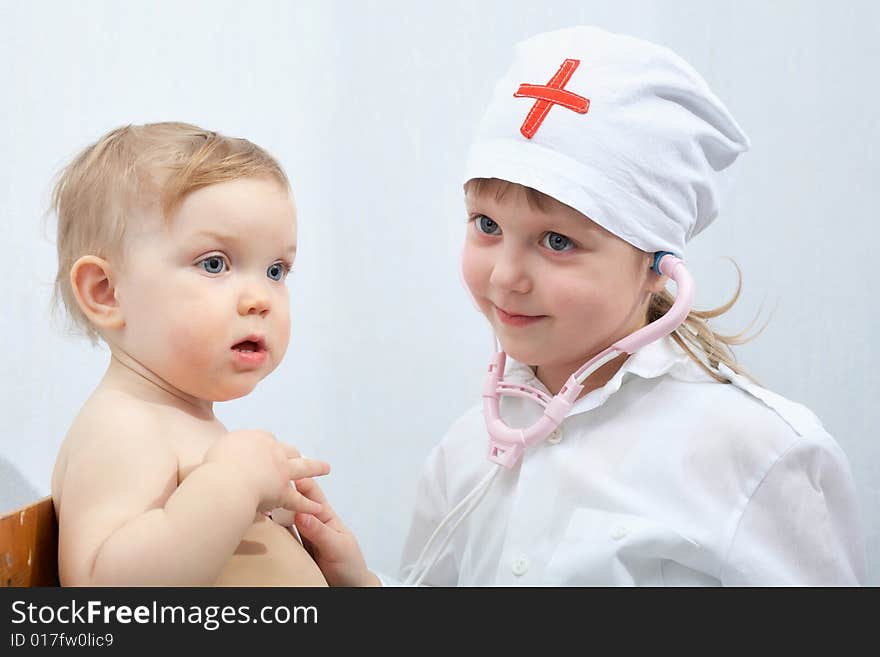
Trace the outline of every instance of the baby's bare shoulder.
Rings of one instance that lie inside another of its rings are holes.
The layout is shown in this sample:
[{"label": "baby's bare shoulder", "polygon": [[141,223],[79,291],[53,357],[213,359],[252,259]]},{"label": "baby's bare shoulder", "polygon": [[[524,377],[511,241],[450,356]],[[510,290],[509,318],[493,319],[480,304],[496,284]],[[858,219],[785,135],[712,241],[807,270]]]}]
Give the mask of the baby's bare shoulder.
[{"label": "baby's bare shoulder", "polygon": [[54,501],[59,524],[59,569],[63,583],[91,581],[89,573],[100,547],[111,535],[129,522],[155,509],[162,508],[178,486],[177,458],[163,429],[164,424],[149,405],[116,392],[95,392],[88,400],[71,426],[58,457],[52,483]]},{"label": "baby's bare shoulder", "polygon": [[95,392],[85,404],[72,424],[65,441],[72,457],[74,453],[105,448],[112,444],[114,450],[121,449],[157,448],[166,442],[157,433],[161,430],[162,423],[158,415],[149,404],[125,394],[114,391]]},{"label": "baby's bare shoulder", "polygon": [[72,481],[77,481],[77,489],[94,491],[104,484],[125,482],[127,477],[136,473],[139,482],[148,485],[163,482],[163,489],[173,473],[176,486],[177,458],[168,439],[168,423],[150,405],[122,393],[107,391],[94,393],[83,407],[71,426],[59,452],[52,483],[53,495],[59,503],[63,490]]}]

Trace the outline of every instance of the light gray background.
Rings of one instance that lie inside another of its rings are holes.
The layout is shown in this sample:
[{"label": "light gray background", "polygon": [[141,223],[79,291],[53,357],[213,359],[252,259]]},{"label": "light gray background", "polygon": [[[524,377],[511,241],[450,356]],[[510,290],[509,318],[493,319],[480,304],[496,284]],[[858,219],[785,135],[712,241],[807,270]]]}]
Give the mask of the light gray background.
[{"label": "light gray background", "polygon": [[75,414],[106,368],[108,352],[62,334],[47,306],[56,265],[52,232],[41,231],[53,174],[79,150],[113,127],[130,122],[183,120],[255,141],[277,156],[290,174],[300,211],[300,251],[291,285],[294,336],[285,362],[247,398],[215,406],[228,428],[263,427],[334,466],[323,484],[333,504],[356,533],[372,567],[389,571],[396,567],[423,458],[454,418],[478,400],[488,347],[488,331],[462,289],[456,267],[465,220],[459,179],[469,136],[515,42],[536,32],[587,22],[669,45],[702,73],[751,137],[754,149],[739,160],[737,185],[718,222],[692,244],[687,257],[698,285],[697,307],[718,306],[735,290],[735,271],[720,256],[733,256],[745,272],[743,299],[716,326],[731,333],[746,326],[759,310],[776,310],[764,335],[737,351],[741,363],[771,388],[814,409],[849,455],[861,499],[872,584],[880,583],[880,443],[878,433],[877,269],[878,89],[880,9],[870,0],[761,2],[725,1],[403,2],[14,2],[0,1],[0,218],[5,242],[1,297],[0,455],[17,467],[35,489],[45,494],[57,448]]}]

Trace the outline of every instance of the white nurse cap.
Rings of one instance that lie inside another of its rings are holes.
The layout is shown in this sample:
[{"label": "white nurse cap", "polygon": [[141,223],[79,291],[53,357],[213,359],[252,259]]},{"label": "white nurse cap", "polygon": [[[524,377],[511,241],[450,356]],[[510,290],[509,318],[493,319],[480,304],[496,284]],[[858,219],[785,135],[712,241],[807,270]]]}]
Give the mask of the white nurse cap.
[{"label": "white nurse cap", "polygon": [[497,178],[534,188],[575,209],[634,246],[647,252],[668,251],[682,257],[685,243],[701,231],[718,215],[721,196],[729,183],[729,166],[750,147],[748,138],[702,77],[687,62],[665,47],[586,25],[540,34],[518,44],[511,67],[497,85],[469,152],[465,181],[475,178]]}]

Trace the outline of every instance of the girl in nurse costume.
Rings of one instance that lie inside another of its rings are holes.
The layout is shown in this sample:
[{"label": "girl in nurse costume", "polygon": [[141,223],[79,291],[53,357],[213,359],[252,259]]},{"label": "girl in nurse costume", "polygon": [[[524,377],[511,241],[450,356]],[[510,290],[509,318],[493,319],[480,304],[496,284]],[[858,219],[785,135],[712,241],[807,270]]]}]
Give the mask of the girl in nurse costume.
[{"label": "girl in nurse costume", "polygon": [[[351,532],[341,523],[314,481],[297,482],[302,493],[323,505],[323,514],[297,516],[296,525],[331,585],[407,584],[454,585],[853,585],[866,581],[864,546],[853,480],[846,456],[811,411],[758,385],[736,365],[728,346],[739,341],[713,332],[706,320],[728,309],[732,303],[714,312],[691,312],[677,329],[630,354],[621,352],[584,379],[582,391],[549,435],[502,466],[487,459],[488,433],[483,403],[461,416],[431,453],[424,468],[398,580],[370,572]],[[612,345],[668,312],[674,300],[655,256],[670,253],[683,260],[685,244],[715,219],[736,156],[750,148],[747,136],[693,67],[665,47],[591,27],[577,27],[536,36],[518,44],[511,67],[498,83],[471,148],[464,186],[469,224],[461,261],[465,282],[507,355],[504,383],[539,392],[502,398],[499,416],[509,427],[530,427],[545,412],[534,396],[554,397],[580,367]]]}]

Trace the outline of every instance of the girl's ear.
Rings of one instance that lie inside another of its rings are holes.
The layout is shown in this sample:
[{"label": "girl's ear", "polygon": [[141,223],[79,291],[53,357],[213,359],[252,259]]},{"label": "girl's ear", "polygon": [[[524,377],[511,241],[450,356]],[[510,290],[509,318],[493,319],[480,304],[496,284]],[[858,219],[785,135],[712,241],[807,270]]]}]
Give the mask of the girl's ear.
[{"label": "girl's ear", "polygon": [[110,330],[125,327],[125,322],[117,297],[113,270],[109,262],[96,256],[87,255],[79,258],[72,267],[70,273],[70,282],[75,297],[80,308],[94,327],[99,330]]},{"label": "girl's ear", "polygon": [[669,276],[663,275],[659,276],[652,271],[649,275],[649,281],[648,285],[649,289],[652,294],[657,294],[664,290],[669,280]]},{"label": "girl's ear", "polygon": [[664,290],[669,280],[669,277],[665,275],[658,275],[653,270],[654,258],[654,254],[649,253],[645,253],[645,263],[648,270],[646,284],[647,291],[652,294],[657,294]]}]

